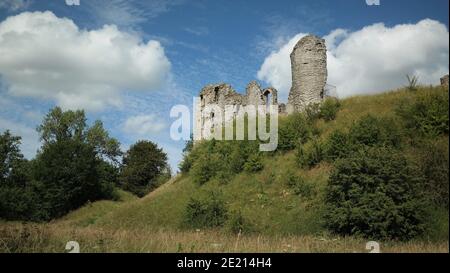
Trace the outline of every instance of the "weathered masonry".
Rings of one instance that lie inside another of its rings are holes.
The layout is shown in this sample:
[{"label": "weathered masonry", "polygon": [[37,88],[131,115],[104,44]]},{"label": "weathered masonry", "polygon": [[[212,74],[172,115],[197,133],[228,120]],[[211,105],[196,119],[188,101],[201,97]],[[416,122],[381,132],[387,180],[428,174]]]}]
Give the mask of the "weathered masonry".
[{"label": "weathered masonry", "polygon": [[327,80],[327,61],[325,40],[312,35],[308,35],[300,40],[295,46],[290,56],[291,60],[292,80],[292,86],[289,95],[287,107],[287,111],[289,114],[295,112],[300,112],[304,110],[308,104],[315,103],[320,103],[323,99],[325,95],[324,90]]},{"label": "weathered masonry", "polygon": [[[200,100],[198,107],[200,111],[196,115],[196,135],[202,138],[206,137],[210,132],[204,130],[215,126],[217,117],[221,117],[225,123],[234,117],[224,117],[225,106],[234,106],[234,115],[237,115],[242,107],[248,105],[261,106],[265,106],[260,114],[264,114],[268,112],[268,106],[273,105],[278,105],[278,101],[277,90],[273,88],[268,88],[262,89],[256,81],[251,81],[247,86],[245,95],[239,94],[229,85],[224,83],[209,85],[205,86],[201,91],[199,96]],[[209,106],[214,106],[214,109],[204,110]],[[218,109],[222,112],[219,114],[214,111]]]},{"label": "weathered masonry", "polygon": [[[276,105],[280,114],[289,114],[295,112],[300,112],[304,110],[309,103],[320,103],[326,95],[325,90],[327,75],[326,47],[323,39],[313,35],[309,35],[302,38],[295,46],[291,54],[292,82],[287,105],[283,103],[279,104],[277,90],[271,87],[265,88],[261,88],[256,81],[250,82],[246,88],[245,95],[239,94],[229,85],[224,83],[208,85],[203,88],[199,95],[200,99],[196,114],[194,133],[202,139],[210,134],[209,129],[219,122],[228,122],[230,117],[224,117],[225,106],[234,106],[235,115],[239,113],[240,107],[249,105],[260,106],[267,106],[258,108],[263,109],[261,114],[267,113],[270,105]],[[218,114],[210,109],[205,109],[213,107],[222,113]]]}]

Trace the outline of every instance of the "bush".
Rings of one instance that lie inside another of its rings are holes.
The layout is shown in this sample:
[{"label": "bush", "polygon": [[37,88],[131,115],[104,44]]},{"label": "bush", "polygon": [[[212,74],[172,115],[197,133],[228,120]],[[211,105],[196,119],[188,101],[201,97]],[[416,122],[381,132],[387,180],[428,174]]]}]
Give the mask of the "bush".
[{"label": "bush", "polygon": [[311,103],[307,105],[305,109],[305,114],[308,121],[309,122],[311,123],[320,118],[321,118],[321,112],[320,114],[321,104],[319,103]]},{"label": "bush", "polygon": [[244,234],[250,233],[254,230],[252,226],[242,215],[241,211],[237,211],[237,212],[232,213],[230,217],[226,224],[228,232],[229,231],[235,234],[239,234],[246,233]]},{"label": "bush", "polygon": [[330,176],[326,190],[326,199],[327,211],[325,219],[327,227],[332,231],[342,235],[362,235],[370,239],[395,239],[406,240],[414,237],[422,233],[424,229],[424,218],[423,203],[419,196],[418,185],[424,181],[418,173],[408,162],[405,157],[388,148],[370,148],[356,152],[347,158],[337,161],[335,169]]},{"label": "bush", "polygon": [[315,190],[315,186],[311,183],[307,182],[303,177],[299,176],[296,175],[292,173],[288,173],[287,176],[287,183],[286,183],[289,188],[293,190],[294,194],[306,198],[310,198],[315,195],[316,191]]},{"label": "bush", "polygon": [[0,186],[0,218],[7,220],[16,220],[25,221],[32,220],[36,221],[40,220],[38,209],[41,202],[40,198],[32,188],[33,187],[26,186],[26,187],[14,185],[8,186]]},{"label": "bush", "polygon": [[219,156],[216,154],[202,154],[194,163],[191,170],[191,176],[194,182],[199,185],[203,185],[211,179],[217,174],[220,169],[221,162]]},{"label": "bush", "polygon": [[378,118],[371,115],[366,115],[356,122],[350,127],[349,133],[345,133],[339,130],[336,130],[331,133],[323,146],[324,157],[328,160],[333,161],[347,157],[350,154],[361,149],[365,149],[368,145],[369,147],[378,146],[382,146],[400,148],[403,136],[400,128],[397,124],[397,121],[391,118]]},{"label": "bush", "polygon": [[371,115],[366,115],[357,122],[351,126],[349,133],[349,137],[351,142],[356,145],[377,146],[386,146],[399,147],[401,143],[401,132],[395,120],[387,118],[378,118]]},{"label": "bush", "polygon": [[223,163],[220,169],[225,170],[228,172],[236,174],[242,172],[245,168],[246,164],[249,160],[254,161],[260,160],[259,146],[257,141],[251,141],[245,140],[243,141],[224,141],[216,143],[215,152],[220,158]]},{"label": "bush", "polygon": [[324,100],[320,106],[320,117],[324,119],[326,121],[331,121],[335,119],[338,111],[340,107],[340,103],[338,99],[334,98],[328,98]]},{"label": "bush", "polygon": [[323,144],[318,141],[319,140],[314,139],[313,141],[297,148],[297,162],[300,167],[306,167],[311,168],[315,166],[321,162],[324,159],[325,155],[324,151]]},{"label": "bush", "polygon": [[264,167],[263,162],[262,164],[261,156],[258,154],[252,154],[247,161],[244,166],[244,170],[248,172],[253,172],[253,173],[261,171]]},{"label": "bush", "polygon": [[228,153],[231,150],[230,154],[225,156],[224,160],[229,163],[230,171],[234,173],[238,173],[242,172],[245,168],[245,164],[250,158],[253,155],[259,154],[259,147],[257,141],[234,141],[229,143],[233,144],[231,148],[232,149],[228,149]]},{"label": "bush", "polygon": [[194,146],[192,142],[187,142],[186,146],[183,150],[183,158],[179,165],[180,171],[183,173],[188,173],[192,168],[194,164],[199,158],[202,155],[210,153],[215,152],[214,147],[216,143],[213,139],[212,141],[204,141],[200,142]]},{"label": "bush", "polygon": [[239,173],[243,171],[244,170],[244,166],[247,160],[248,156],[248,155],[245,150],[246,149],[241,149],[240,145],[235,145],[235,146],[231,153],[229,157],[229,166],[230,170],[234,173]]},{"label": "bush", "polygon": [[433,205],[448,208],[449,206],[449,159],[448,140],[445,140],[445,144],[438,141],[427,141],[421,144],[421,147],[419,153],[419,164],[422,172],[425,178],[425,181],[423,190],[428,200],[430,200]]},{"label": "bush", "polygon": [[322,118],[326,121],[330,121],[335,119],[338,111],[341,105],[338,99],[329,97],[331,98],[327,98],[321,103],[312,103],[308,104],[304,111],[307,121],[311,123],[318,119]]},{"label": "bush", "polygon": [[287,151],[295,149],[299,145],[306,143],[310,137],[311,133],[310,125],[304,116],[300,113],[296,113],[289,116],[282,122],[280,122],[279,133],[278,150],[283,151]]},{"label": "bush", "polygon": [[179,168],[182,174],[183,173],[188,173],[192,167],[194,161],[191,154],[184,154],[182,161],[179,164]]},{"label": "bush", "polygon": [[418,132],[420,135],[432,137],[445,134],[448,135],[449,131],[449,102],[448,91],[443,89],[436,89],[438,90],[426,91],[419,93],[411,100],[405,100],[399,104],[396,110],[397,114],[401,117],[405,123],[405,125],[410,131],[412,135],[417,135]]},{"label": "bush", "polygon": [[262,169],[262,159],[259,150],[259,145],[258,141],[250,141],[246,140],[240,141],[219,141],[211,140],[209,141],[204,141],[196,145],[189,154],[185,155],[184,162],[189,162],[190,167],[188,168],[193,179],[197,184],[201,185],[214,178],[218,178],[221,183],[225,183],[232,179],[234,175],[239,173],[246,169],[250,172],[256,172]]},{"label": "bush", "polygon": [[184,221],[187,226],[193,228],[207,228],[223,226],[227,219],[227,209],[220,193],[214,192],[210,192],[209,195],[204,196],[199,198],[191,198],[188,203],[185,210]]},{"label": "bush", "polygon": [[324,152],[328,160],[333,161],[341,158],[345,158],[347,156],[352,152],[354,148],[350,141],[348,135],[338,130],[331,133],[327,140],[324,148]]}]

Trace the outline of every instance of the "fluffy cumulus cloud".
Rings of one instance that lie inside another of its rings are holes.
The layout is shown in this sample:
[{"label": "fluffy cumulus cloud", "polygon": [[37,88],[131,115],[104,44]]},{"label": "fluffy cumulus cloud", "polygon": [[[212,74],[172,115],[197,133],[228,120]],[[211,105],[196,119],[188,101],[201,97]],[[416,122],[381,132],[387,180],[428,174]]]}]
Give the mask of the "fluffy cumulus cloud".
[{"label": "fluffy cumulus cloud", "polygon": [[26,12],[8,18],[0,23],[0,76],[8,88],[9,93],[16,96],[22,96],[54,100],[59,105],[67,109],[83,108],[89,110],[99,110],[107,106],[121,106],[120,91],[150,91],[161,88],[167,82],[171,65],[165,54],[164,49],[159,42],[152,40],[145,43],[138,35],[120,31],[115,25],[106,25],[100,29],[94,30],[79,29],[72,20],[55,16],[52,12]]},{"label": "fluffy cumulus cloud", "polygon": [[[430,19],[426,19],[414,24],[405,24],[388,27],[381,23],[368,26],[360,30],[352,32],[341,29],[334,30],[328,35],[324,37],[327,45],[328,75],[328,83],[337,87],[338,96],[343,97],[359,94],[376,93],[400,87],[406,84],[406,75],[418,75],[420,84],[437,84],[441,76],[448,73],[449,59],[449,32],[444,24]],[[258,73],[258,78],[267,82],[279,90],[282,97],[286,98],[291,84],[291,71],[289,55],[296,43],[305,34],[298,34],[278,50],[271,53],[265,60]]]},{"label": "fluffy cumulus cloud", "polygon": [[148,137],[152,135],[160,132],[166,128],[166,124],[162,121],[155,115],[139,115],[130,117],[124,122],[123,127],[123,131],[128,134],[138,137]]}]

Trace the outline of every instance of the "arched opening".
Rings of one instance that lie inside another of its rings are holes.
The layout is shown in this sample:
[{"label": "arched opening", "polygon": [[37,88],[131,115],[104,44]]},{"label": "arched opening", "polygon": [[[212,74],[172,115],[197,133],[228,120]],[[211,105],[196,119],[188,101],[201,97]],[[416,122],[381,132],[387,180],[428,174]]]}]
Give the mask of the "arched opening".
[{"label": "arched opening", "polygon": [[219,91],[219,87],[215,87],[214,90],[214,101],[217,102],[218,101],[219,93],[218,95]]},{"label": "arched opening", "polygon": [[274,104],[273,103],[273,95],[271,91],[270,90],[266,90],[263,95],[264,95],[264,100],[266,107],[266,112],[270,112],[270,105]]}]

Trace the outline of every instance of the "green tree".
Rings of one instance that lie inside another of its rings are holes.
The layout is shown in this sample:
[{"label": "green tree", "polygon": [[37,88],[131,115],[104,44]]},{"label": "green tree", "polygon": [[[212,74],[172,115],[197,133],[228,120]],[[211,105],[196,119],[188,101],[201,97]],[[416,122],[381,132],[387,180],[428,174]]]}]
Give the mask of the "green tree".
[{"label": "green tree", "polygon": [[420,190],[419,185],[423,183],[423,179],[418,171],[409,163],[405,157],[391,148],[377,147],[362,149],[343,159],[338,160],[328,182],[326,190],[326,197],[327,211],[325,219],[327,227],[340,235],[361,235],[371,239],[395,239],[406,240],[421,234],[424,230],[424,216],[423,201],[420,197]]},{"label": "green tree", "polygon": [[[105,176],[100,179],[106,182],[107,178],[110,182],[118,181],[118,177],[120,165],[120,158],[123,154],[120,150],[120,143],[117,139],[110,137],[102,122],[98,120],[91,126],[89,127],[86,122],[85,112],[81,110],[73,111],[72,110],[64,111],[59,107],[55,107],[46,115],[42,123],[37,129],[43,142],[43,148],[58,142],[71,140],[81,142],[89,146],[93,149],[96,156],[102,162],[100,167],[99,174]],[[112,165],[107,167],[107,164]]]},{"label": "green tree", "polygon": [[110,137],[100,121],[95,121],[92,127],[88,127],[85,112],[81,110],[73,111],[64,111],[59,107],[55,107],[45,116],[42,123],[37,129],[40,135],[43,145],[34,162],[33,176],[38,186],[34,187],[41,197],[42,206],[41,217],[45,220],[60,216],[82,205],[86,202],[101,199],[110,199],[114,197],[114,183],[117,183],[118,171],[118,159],[120,155],[119,142],[115,139]]},{"label": "green tree", "polygon": [[101,159],[107,160],[117,165],[119,162],[120,157],[122,153],[120,149],[120,142],[116,139],[110,137],[108,132],[104,129],[102,121],[97,120],[86,132],[86,140],[88,144],[94,147],[96,154],[103,158]]},{"label": "green tree", "polygon": [[87,126],[84,111],[62,111],[60,107],[55,107],[45,117],[42,123],[37,129],[43,144],[35,159],[30,162],[24,159],[19,149],[20,137],[14,137],[8,131],[0,136],[0,217],[13,220],[47,220],[61,216],[89,201],[114,198],[114,184],[118,182],[118,159],[120,155],[119,142],[115,139],[110,137],[100,121],[96,121],[92,127]]},{"label": "green tree", "polygon": [[30,186],[31,177],[29,169],[30,169],[30,162],[24,159],[19,147],[21,138],[17,136],[13,136],[9,131],[7,131],[0,135],[0,218],[11,220],[25,220],[34,219],[34,215],[37,208],[36,204],[39,203],[38,198]]},{"label": "green tree", "polygon": [[87,126],[85,114],[83,110],[71,111],[63,111],[60,107],[56,107],[51,109],[44,119],[41,125],[37,126],[37,130],[40,134],[40,137],[44,144],[44,145],[52,143],[59,141],[70,139],[75,139],[84,140],[85,135]]},{"label": "green tree", "polygon": [[142,140],[132,145],[123,157],[123,166],[121,174],[121,181],[125,190],[132,192],[141,197],[143,196],[158,186],[158,177],[164,173],[168,166],[167,160],[167,156],[154,142]]},{"label": "green tree", "polygon": [[12,173],[19,162],[23,160],[23,156],[20,152],[21,137],[15,136],[12,135],[8,129],[7,131],[0,135],[0,185],[5,183],[13,174]]},{"label": "green tree", "polygon": [[104,129],[102,121],[97,120],[90,128],[86,122],[85,112],[83,110],[71,111],[73,110],[64,111],[59,107],[55,107],[46,115],[41,125],[37,128],[44,145],[47,145],[58,141],[70,139],[79,140],[92,146],[99,157],[117,163],[121,154],[119,140],[110,137],[108,132]]},{"label": "green tree", "polygon": [[182,173],[186,173],[189,172],[190,168],[192,167],[193,161],[192,156],[192,152],[194,149],[194,145],[193,134],[190,135],[190,140],[186,141],[185,146],[182,151],[183,153],[183,158],[181,162],[179,164],[179,168]]},{"label": "green tree", "polygon": [[44,146],[42,151],[38,154],[34,169],[34,178],[42,184],[42,203],[46,210],[48,219],[43,219],[46,220],[61,216],[70,211],[81,206],[88,201],[94,201],[100,199],[108,199],[112,198],[112,187],[107,185],[110,181],[103,181],[101,174],[101,162],[97,157],[93,147],[77,139],[64,139]]}]

